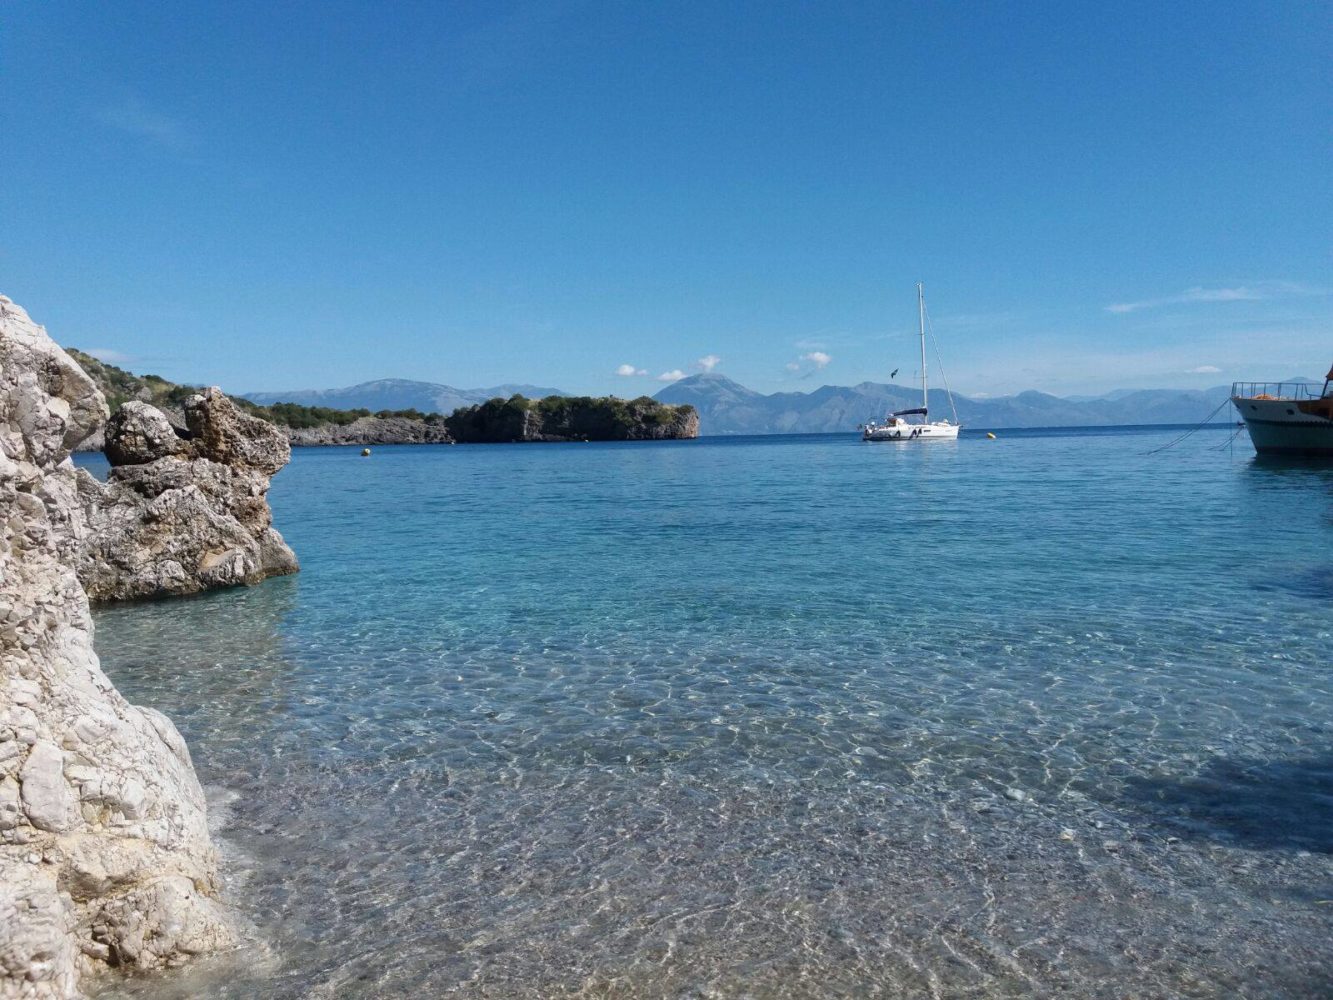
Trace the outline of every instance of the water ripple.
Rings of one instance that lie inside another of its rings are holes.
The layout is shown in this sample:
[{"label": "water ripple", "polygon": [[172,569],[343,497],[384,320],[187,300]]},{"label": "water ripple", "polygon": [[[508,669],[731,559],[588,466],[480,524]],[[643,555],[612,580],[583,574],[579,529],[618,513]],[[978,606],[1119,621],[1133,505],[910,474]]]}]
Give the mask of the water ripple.
[{"label": "water ripple", "polygon": [[1162,432],[1122,436],[1018,435],[926,449],[882,449],[833,438],[558,447],[381,448],[369,463],[342,449],[302,451],[274,485],[279,524],[304,560],[301,576],[200,599],[101,611],[96,644],[122,690],[173,715],[191,743],[203,780],[236,793],[225,829],[236,901],[273,952],[269,964],[216,958],[163,977],[109,981],[104,995],[247,997],[1311,996],[1333,991],[1333,700],[1327,666],[1333,631],[1321,589],[1333,497],[1323,473],[1227,460],[1205,442],[1146,460]]}]

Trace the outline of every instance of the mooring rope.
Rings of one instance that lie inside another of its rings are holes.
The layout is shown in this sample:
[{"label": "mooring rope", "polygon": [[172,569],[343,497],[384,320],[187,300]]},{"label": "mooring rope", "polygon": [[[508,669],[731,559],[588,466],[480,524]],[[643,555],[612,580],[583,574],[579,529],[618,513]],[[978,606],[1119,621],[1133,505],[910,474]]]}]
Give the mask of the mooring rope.
[{"label": "mooring rope", "polygon": [[1240,433],[1246,428],[1242,421],[1229,437],[1227,441],[1222,445],[1218,446],[1213,450],[1221,450],[1230,446],[1234,445],[1235,440],[1239,437]]},{"label": "mooring rope", "polygon": [[1145,455],[1153,455],[1169,449],[1187,438],[1207,424],[1211,421],[1213,417],[1225,407],[1231,403],[1229,395],[1201,423],[1197,425],[1167,444],[1159,448],[1151,450]]}]

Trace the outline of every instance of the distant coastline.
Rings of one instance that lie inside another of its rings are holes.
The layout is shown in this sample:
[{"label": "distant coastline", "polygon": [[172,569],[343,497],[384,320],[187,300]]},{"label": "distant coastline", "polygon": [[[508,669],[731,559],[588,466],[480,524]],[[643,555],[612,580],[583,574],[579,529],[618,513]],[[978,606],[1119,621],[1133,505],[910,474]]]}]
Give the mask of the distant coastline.
[{"label": "distant coastline", "polygon": [[[406,407],[372,411],[364,406],[345,409],[280,400],[265,404],[243,396],[228,397],[241,409],[282,429],[293,447],[406,444],[505,443],[679,439],[699,437],[699,417],[692,406],[663,403],[644,396],[629,401],[615,397],[575,397],[557,393],[533,400],[518,392],[455,408],[449,415]],[[112,414],[131,399],[150,404],[162,411],[184,437],[186,433],[183,408],[187,398],[200,391],[199,387],[174,383],[155,375],[137,375],[71,347],[68,352],[104,393]],[[84,452],[102,451],[104,424],[78,444],[74,450]],[[320,394],[295,394],[307,398]]]},{"label": "distant coastline", "polygon": [[[703,435],[793,433],[820,433],[850,431],[869,420],[883,418],[887,412],[921,405],[921,389],[910,384],[863,382],[853,386],[824,385],[807,392],[759,393],[717,372],[690,376],[665,387],[653,397],[662,402],[693,405],[699,412]],[[1071,427],[1198,424],[1229,396],[1229,386],[1217,386],[1202,390],[1170,389],[1122,390],[1099,397],[1059,397],[1034,390],[1003,397],[972,398],[955,392],[951,402],[946,391],[932,388],[929,399],[930,414],[953,419],[955,407],[961,426],[994,430],[1034,427]]]},{"label": "distant coastline", "polygon": [[[399,379],[383,379],[338,389],[248,394],[230,397],[246,410],[284,428],[293,447],[446,443],[583,441],[796,434],[854,433],[859,424],[904,406],[918,404],[919,390],[908,385],[865,382],[850,387],[826,385],[809,392],[761,394],[717,373],[693,375],[665,387],[652,398],[576,397],[550,387],[506,385],[483,389],[457,389],[443,384]],[[964,428],[994,430],[1196,425],[1227,397],[1227,385],[1201,390],[1173,389],[1123,390],[1096,397],[1059,397],[1032,390],[1005,397],[975,398],[955,394],[952,403]],[[196,387],[176,384],[152,375],[138,376],[73,349],[69,351],[104,391],[113,408],[130,397],[150,402],[172,417]],[[951,415],[950,399],[943,390],[931,392],[930,411]],[[98,450],[102,444],[96,434],[77,450]],[[450,411],[422,409],[436,403],[460,403]]]},{"label": "distant coastline", "polygon": [[[920,405],[920,389],[914,384],[865,382],[850,386],[825,385],[803,392],[759,393],[717,372],[690,375],[661,388],[652,398],[661,403],[691,405],[698,411],[701,436],[764,434],[853,432],[860,425],[898,409]],[[970,396],[954,393],[953,402],[962,426],[988,428],[1106,426],[1193,424],[1201,421],[1228,397],[1229,385],[1198,388],[1118,390],[1098,396],[1057,396],[1033,389],[1007,396]],[[368,411],[413,408],[422,411],[452,412],[436,403],[464,399],[472,406],[511,392],[461,389],[438,383],[398,379],[381,379],[335,389],[301,391],[289,394],[247,393],[245,399],[266,404],[281,396],[290,396],[289,402]],[[949,396],[942,388],[930,390],[931,415],[953,417]],[[526,396],[569,396],[562,390],[527,391],[524,387],[505,387]]]}]

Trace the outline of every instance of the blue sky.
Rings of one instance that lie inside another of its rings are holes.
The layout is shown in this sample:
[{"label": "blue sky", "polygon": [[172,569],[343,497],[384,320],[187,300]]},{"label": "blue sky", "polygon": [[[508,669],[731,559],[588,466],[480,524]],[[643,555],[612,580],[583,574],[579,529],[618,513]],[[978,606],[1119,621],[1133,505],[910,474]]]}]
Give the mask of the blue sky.
[{"label": "blue sky", "polygon": [[953,387],[991,395],[1034,387],[1061,394],[1322,373],[1333,360],[1333,64],[1331,3],[1205,4],[352,3],[86,4],[55,2],[1,8],[0,287],[63,343],[100,350],[131,369],[243,390],[338,386],[377,377],[413,377],[468,387],[515,380],[625,396],[657,391],[662,374],[713,369],[767,392],[915,373],[915,282],[921,279]]}]

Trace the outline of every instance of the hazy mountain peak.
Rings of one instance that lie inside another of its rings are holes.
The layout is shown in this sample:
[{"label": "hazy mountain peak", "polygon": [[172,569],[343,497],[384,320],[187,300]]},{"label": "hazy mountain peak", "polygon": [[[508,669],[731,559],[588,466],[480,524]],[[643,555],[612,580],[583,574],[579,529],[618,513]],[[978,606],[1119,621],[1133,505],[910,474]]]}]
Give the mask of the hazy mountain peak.
[{"label": "hazy mountain peak", "polygon": [[750,397],[762,398],[760,394],[719,373],[700,373],[691,375],[672,383],[660,391],[654,398],[664,402],[692,402],[695,395],[713,396]]},{"label": "hazy mountain peak", "polygon": [[[907,384],[864,381],[854,386],[823,385],[810,391],[784,391],[767,395],[754,391],[721,374],[696,374],[663,388],[654,398],[667,403],[691,403],[699,412],[703,435],[735,434],[852,432],[861,424],[893,410],[920,404],[920,387]],[[1227,386],[1205,390],[1157,390],[1128,392],[1123,396],[1061,398],[1034,388],[1005,397],[971,398],[954,393],[953,399],[961,423],[976,428],[1181,423],[1201,422],[1227,396]],[[947,395],[941,387],[931,390],[931,416],[952,416]]]},{"label": "hazy mountain peak", "polygon": [[739,388],[745,388],[724,374],[716,372],[704,372],[687,376],[673,383],[673,386],[706,384],[720,386],[731,386]]}]

